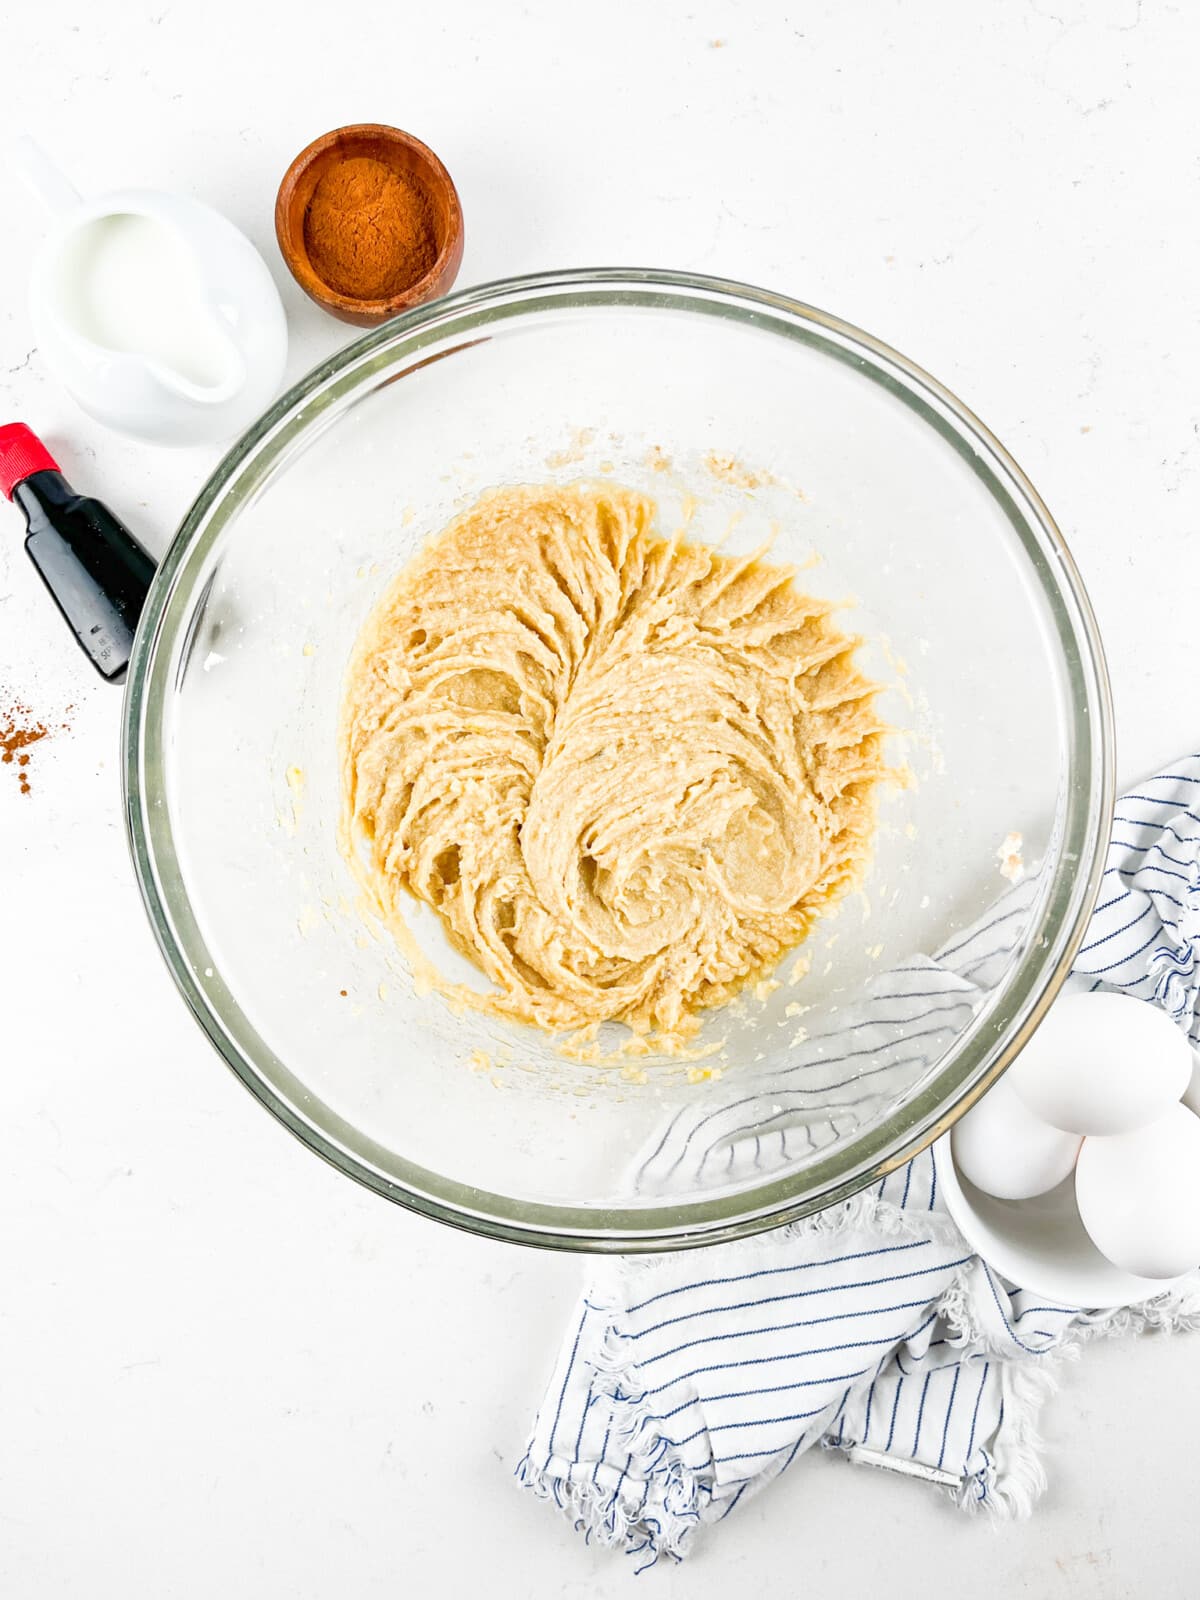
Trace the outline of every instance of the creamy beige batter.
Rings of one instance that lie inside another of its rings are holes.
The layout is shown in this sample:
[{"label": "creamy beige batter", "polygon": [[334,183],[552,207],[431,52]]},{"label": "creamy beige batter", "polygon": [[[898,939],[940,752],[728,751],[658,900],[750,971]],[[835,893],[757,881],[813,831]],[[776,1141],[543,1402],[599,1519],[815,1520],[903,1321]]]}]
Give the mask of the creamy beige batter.
[{"label": "creamy beige batter", "polygon": [[457,993],[486,1010],[561,1033],[617,1020],[665,1045],[694,1033],[696,1010],[722,1003],[805,938],[820,912],[861,877],[873,833],[875,788],[885,769],[874,687],[854,664],[855,643],[831,622],[831,605],[799,593],[790,568],[653,533],[654,501],[606,483],[491,491],[428,543],[401,572],[364,625],[349,668],[342,722],[343,846],[357,862],[384,917],[399,928],[406,894],[436,910],[452,942],[493,981],[494,994]]}]

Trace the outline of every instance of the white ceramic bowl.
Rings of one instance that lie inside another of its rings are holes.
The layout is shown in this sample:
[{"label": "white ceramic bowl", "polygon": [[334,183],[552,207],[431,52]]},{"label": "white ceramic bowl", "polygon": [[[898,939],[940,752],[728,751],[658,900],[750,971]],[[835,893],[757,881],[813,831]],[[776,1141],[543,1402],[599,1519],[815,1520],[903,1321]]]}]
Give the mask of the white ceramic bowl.
[{"label": "white ceramic bowl", "polygon": [[948,1134],[934,1145],[938,1189],[952,1218],[969,1245],[1003,1277],[1054,1302],[1095,1310],[1135,1304],[1167,1291],[1181,1280],[1150,1280],[1124,1272],[1103,1257],[1083,1227],[1075,1199],[1073,1174],[1047,1194],[1024,1200],[1002,1200],[985,1194],[957,1171]]}]

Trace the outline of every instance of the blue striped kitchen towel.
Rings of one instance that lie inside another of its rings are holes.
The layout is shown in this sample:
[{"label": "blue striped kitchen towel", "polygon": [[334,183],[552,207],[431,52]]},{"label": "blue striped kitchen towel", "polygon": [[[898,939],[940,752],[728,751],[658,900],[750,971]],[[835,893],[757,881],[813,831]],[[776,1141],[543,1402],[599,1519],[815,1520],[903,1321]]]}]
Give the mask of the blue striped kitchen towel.
[{"label": "blue striped kitchen towel", "polygon": [[[1095,1334],[1200,1325],[1200,1279],[1138,1307],[1100,1314],[1049,1303],[1010,1284],[971,1253],[940,1203],[931,1153],[926,1151],[869,1191],[808,1221],[746,1241],[678,1254],[606,1262],[577,1307],[517,1475],[534,1492],[555,1502],[588,1538],[623,1548],[643,1565],[685,1555],[699,1526],[720,1521],[816,1444],[945,1485],[963,1508],[1027,1513],[1045,1483],[1035,1425],[1042,1400],[1053,1386],[1055,1361]],[[1029,884],[1017,885],[969,937],[879,976],[862,1006],[833,1033],[807,1042],[765,1093],[714,1111],[696,1105],[673,1118],[634,1180],[640,1193],[685,1188],[715,1162],[734,1175],[760,1163],[764,1124],[786,1159],[789,1138],[813,1137],[803,1109],[806,1092],[825,1106],[844,1084],[861,1099],[864,1081],[895,1070],[897,1038],[923,1034],[933,1052],[1008,956]],[[1069,983],[1075,988],[1113,988],[1161,1006],[1200,1046],[1200,756],[1190,756],[1125,796],[1118,805],[1099,903]]]}]

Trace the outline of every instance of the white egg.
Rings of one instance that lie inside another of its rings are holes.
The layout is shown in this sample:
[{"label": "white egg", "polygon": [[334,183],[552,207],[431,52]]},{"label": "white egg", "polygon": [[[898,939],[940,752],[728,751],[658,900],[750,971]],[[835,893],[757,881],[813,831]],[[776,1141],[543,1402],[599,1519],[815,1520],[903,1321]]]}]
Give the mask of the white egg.
[{"label": "white egg", "polygon": [[1034,1115],[1062,1130],[1083,1135],[1113,1135],[1131,1131],[1160,1119],[1187,1089],[1191,1074],[1191,1053],[1184,1032],[1158,1007],[1127,996],[1099,992],[1068,996],[1058,1000],[1008,1073],[1012,1086]]},{"label": "white egg", "polygon": [[1056,1187],[1072,1170],[1081,1142],[1078,1136],[1053,1128],[1032,1115],[1010,1085],[1006,1074],[980,1101],[957,1121],[952,1130],[951,1147],[957,1170],[983,1192],[1002,1199],[1023,1199],[1042,1194]]},{"label": "white egg", "polygon": [[1117,1267],[1141,1277],[1163,1279],[1176,1277],[1200,1264],[1200,1118],[1183,1105],[1174,1105],[1161,1120],[1122,1135],[1085,1138],[1079,1153],[1075,1179],[1077,1203],[1084,1226],[1100,1252]]}]

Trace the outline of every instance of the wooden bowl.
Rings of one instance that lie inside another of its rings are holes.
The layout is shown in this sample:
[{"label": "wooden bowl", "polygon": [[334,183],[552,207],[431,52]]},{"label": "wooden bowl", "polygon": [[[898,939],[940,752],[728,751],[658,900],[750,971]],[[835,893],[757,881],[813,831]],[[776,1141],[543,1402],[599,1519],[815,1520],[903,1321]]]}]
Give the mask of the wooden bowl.
[{"label": "wooden bowl", "polygon": [[[280,184],[275,207],[275,229],[283,259],[299,285],[312,300],[341,321],[364,327],[375,325],[448,292],[460,268],[464,245],[464,228],[459,197],[449,173],[434,152],[411,135],[386,125],[360,124],[335,129],[312,142],[291,163]],[[438,251],[434,263],[424,275],[385,299],[358,299],[334,290],[318,276],[310,261],[305,241],[305,215],[321,177],[340,161],[353,157],[370,157],[385,164],[419,184],[429,199]]]}]

